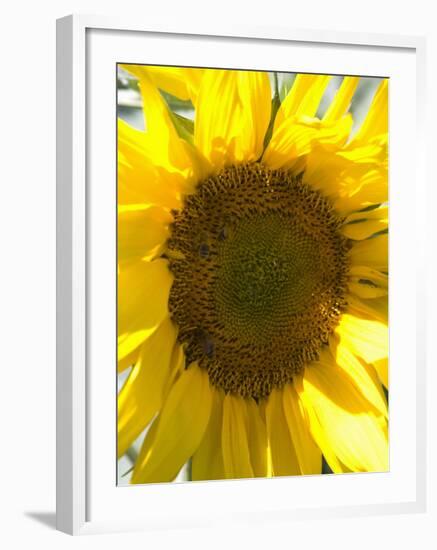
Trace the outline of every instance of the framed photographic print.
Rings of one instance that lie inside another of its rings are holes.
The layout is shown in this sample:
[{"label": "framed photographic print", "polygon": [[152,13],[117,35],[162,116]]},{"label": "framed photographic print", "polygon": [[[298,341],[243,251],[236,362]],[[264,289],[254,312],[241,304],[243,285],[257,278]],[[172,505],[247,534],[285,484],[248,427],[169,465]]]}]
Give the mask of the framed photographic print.
[{"label": "framed photographic print", "polygon": [[57,473],[58,529],[71,533],[187,525],[207,525],[219,521],[371,514],[422,511],[425,507],[425,376],[423,288],[424,252],[418,235],[423,229],[414,205],[425,198],[423,158],[413,146],[422,140],[420,84],[423,78],[424,40],[409,37],[365,36],[264,29],[159,29],[128,22],[73,16],[58,21],[58,240]]}]

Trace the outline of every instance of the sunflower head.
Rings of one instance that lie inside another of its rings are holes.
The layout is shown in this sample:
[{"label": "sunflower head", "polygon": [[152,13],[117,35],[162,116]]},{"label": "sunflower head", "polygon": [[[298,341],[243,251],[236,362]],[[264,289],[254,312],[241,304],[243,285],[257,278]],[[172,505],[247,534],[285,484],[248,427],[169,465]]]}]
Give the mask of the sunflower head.
[{"label": "sunflower head", "polygon": [[[387,406],[383,385],[387,388],[387,80],[380,83],[365,121],[355,129],[350,108],[359,79],[346,76],[321,117],[318,110],[331,78],[323,75],[298,75],[281,102],[278,90],[271,89],[268,73],[136,66],[124,66],[139,81],[146,131],[133,129],[122,121],[119,125],[119,370],[132,369],[119,395],[119,456],[123,455],[148,425],[130,482],[170,481],[190,459],[192,479],[207,479],[321,473],[323,460],[333,472],[386,470],[387,466]],[[193,121],[174,110],[174,104],[192,107]]]}]

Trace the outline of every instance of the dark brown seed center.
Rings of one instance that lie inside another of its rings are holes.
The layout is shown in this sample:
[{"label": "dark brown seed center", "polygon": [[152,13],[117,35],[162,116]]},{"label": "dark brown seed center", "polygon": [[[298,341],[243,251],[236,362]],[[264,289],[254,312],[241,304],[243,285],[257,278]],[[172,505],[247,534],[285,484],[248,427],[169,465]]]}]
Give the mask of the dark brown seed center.
[{"label": "dark brown seed center", "polygon": [[260,163],[228,167],[199,184],[194,194],[187,197],[181,210],[175,212],[168,247],[170,266],[174,276],[169,302],[170,314],[179,327],[179,341],[184,346],[188,364],[194,361],[207,370],[212,384],[228,392],[259,399],[292,380],[293,375],[302,371],[306,363],[317,358],[321,347],[326,344],[345,306],[348,243],[338,230],[342,222],[325,198],[302,182],[302,178],[289,172],[269,170]]}]

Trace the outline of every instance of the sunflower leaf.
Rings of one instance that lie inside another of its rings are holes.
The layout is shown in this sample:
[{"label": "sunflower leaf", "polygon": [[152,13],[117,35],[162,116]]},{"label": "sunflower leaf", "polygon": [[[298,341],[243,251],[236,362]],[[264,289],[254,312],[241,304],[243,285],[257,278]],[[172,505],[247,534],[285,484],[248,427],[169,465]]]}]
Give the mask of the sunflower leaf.
[{"label": "sunflower leaf", "polygon": [[174,125],[179,137],[187,141],[192,144],[193,142],[194,127],[194,123],[192,120],[182,116],[172,111],[169,111]]}]

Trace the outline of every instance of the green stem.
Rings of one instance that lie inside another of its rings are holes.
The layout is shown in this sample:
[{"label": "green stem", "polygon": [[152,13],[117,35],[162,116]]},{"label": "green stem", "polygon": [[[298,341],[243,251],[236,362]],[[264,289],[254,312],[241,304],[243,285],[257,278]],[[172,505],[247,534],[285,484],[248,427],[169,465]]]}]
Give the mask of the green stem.
[{"label": "green stem", "polygon": [[274,92],[275,96],[279,99],[279,87],[278,76],[277,72],[273,72],[274,86]]},{"label": "green stem", "polygon": [[274,93],[271,104],[271,117],[269,125],[265,136],[264,141],[263,154],[267,147],[272,135],[274,123],[276,115],[281,103],[280,99],[279,90],[278,76],[276,72],[273,72],[274,89]]}]

